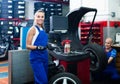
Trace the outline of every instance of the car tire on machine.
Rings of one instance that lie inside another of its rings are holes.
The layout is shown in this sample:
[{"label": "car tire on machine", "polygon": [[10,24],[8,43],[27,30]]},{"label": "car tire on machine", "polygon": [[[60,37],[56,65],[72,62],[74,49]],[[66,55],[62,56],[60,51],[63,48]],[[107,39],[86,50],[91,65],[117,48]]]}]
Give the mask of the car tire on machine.
[{"label": "car tire on machine", "polygon": [[59,73],[55,75],[49,80],[49,84],[82,84],[79,78],[74,75],[74,74],[66,72],[61,72],[63,73]]},{"label": "car tire on machine", "polygon": [[96,43],[90,43],[88,44],[83,47],[83,51],[91,53],[90,54],[90,61],[91,59],[90,63],[91,61],[90,66],[90,70],[92,73],[96,73],[104,70],[107,65],[107,57],[104,50],[102,46]]}]

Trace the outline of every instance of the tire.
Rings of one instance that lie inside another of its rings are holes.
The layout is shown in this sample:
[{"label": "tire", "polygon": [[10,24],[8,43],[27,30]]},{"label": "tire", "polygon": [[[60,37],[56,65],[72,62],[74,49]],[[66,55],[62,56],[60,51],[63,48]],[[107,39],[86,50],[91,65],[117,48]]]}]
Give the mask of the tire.
[{"label": "tire", "polygon": [[2,49],[2,54],[0,56],[0,60],[7,60],[8,58],[8,50],[9,44],[7,44],[3,47],[5,47],[3,51]]},{"label": "tire", "polygon": [[79,78],[77,77],[73,74],[66,72],[61,72],[63,73],[59,73],[54,76],[49,80],[49,84],[82,84]]},{"label": "tire", "polygon": [[84,46],[83,51],[91,53],[90,54],[90,61],[91,59],[90,64],[90,71],[94,73],[99,72],[104,70],[107,65],[107,57],[103,49],[103,47],[95,43],[89,43],[91,44],[86,44],[88,45]]}]

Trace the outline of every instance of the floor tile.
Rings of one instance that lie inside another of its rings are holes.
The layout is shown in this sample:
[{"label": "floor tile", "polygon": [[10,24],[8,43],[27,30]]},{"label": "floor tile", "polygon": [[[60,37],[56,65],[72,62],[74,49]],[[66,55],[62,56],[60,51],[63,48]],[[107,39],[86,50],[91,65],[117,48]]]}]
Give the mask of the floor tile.
[{"label": "floor tile", "polygon": [[0,84],[8,84],[8,61],[0,61]]}]

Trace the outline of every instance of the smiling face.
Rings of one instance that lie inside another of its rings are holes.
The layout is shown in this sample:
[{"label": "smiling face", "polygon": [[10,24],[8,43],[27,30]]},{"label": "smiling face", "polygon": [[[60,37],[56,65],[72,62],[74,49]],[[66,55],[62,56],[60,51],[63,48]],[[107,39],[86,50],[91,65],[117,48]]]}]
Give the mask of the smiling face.
[{"label": "smiling face", "polygon": [[44,22],[45,16],[44,12],[40,11],[39,11],[35,13],[35,23],[40,26],[42,27],[42,26]]},{"label": "smiling face", "polygon": [[111,49],[111,47],[113,43],[112,39],[111,38],[107,38],[105,42],[105,48],[107,49]]}]

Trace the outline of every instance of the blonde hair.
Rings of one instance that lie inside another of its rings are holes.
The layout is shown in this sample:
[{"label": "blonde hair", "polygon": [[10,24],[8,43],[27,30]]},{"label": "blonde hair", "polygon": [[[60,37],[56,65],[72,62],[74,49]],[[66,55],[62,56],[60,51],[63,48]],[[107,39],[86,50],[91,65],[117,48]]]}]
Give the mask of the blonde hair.
[{"label": "blonde hair", "polygon": [[[34,15],[34,17],[40,12],[44,13],[45,15],[45,12],[41,9],[40,9],[36,11]],[[36,23],[34,19],[33,25],[36,25]],[[42,25],[43,29],[44,27],[44,22]]]}]

